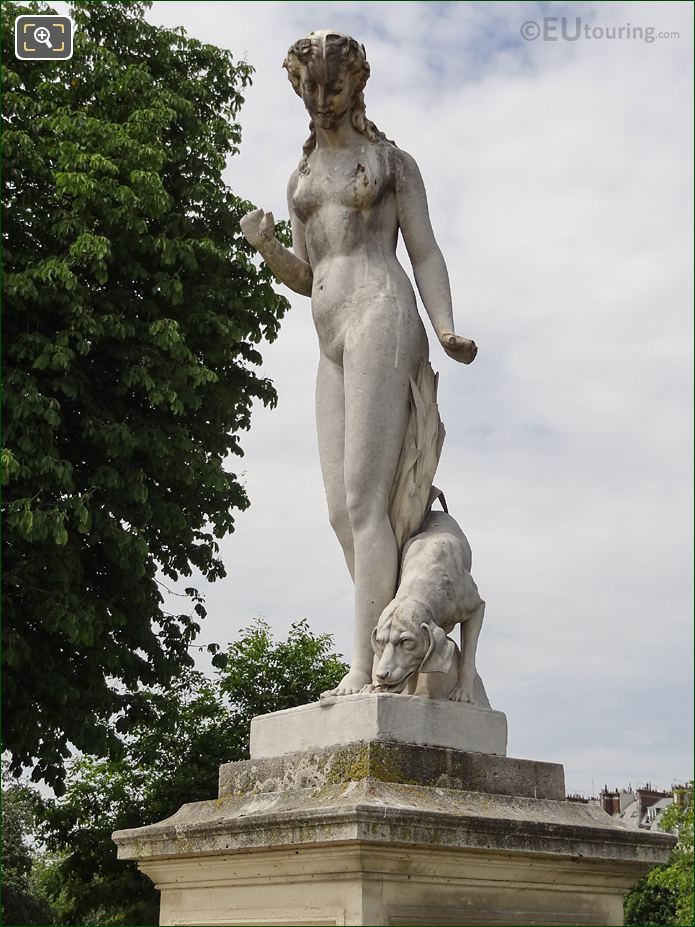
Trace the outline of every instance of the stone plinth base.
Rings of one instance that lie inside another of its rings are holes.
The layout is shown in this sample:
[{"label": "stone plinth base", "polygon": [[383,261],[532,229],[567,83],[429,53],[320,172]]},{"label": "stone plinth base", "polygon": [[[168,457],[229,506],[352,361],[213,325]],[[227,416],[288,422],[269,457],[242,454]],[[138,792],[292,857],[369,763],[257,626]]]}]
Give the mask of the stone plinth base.
[{"label": "stone plinth base", "polygon": [[250,753],[252,759],[263,758],[344,745],[358,741],[376,741],[451,748],[461,751],[500,755],[506,755],[507,737],[507,717],[501,712],[458,702],[388,693],[372,693],[333,698],[257,717],[251,723]]},{"label": "stone plinth base", "polygon": [[114,834],[120,858],[135,860],[161,891],[161,924],[168,925],[514,925],[621,925],[623,893],[653,864],[665,861],[675,840],[667,835],[627,829],[596,807],[565,801],[561,766],[437,748],[374,742],[222,766],[219,799],[187,805],[163,823]]},{"label": "stone plinth base", "polygon": [[622,925],[623,892],[635,879],[634,868],[545,859],[480,852],[395,847],[361,844],[206,858],[150,861],[139,866],[162,890],[160,925],[258,925],[263,927],[337,925],[503,925]]}]

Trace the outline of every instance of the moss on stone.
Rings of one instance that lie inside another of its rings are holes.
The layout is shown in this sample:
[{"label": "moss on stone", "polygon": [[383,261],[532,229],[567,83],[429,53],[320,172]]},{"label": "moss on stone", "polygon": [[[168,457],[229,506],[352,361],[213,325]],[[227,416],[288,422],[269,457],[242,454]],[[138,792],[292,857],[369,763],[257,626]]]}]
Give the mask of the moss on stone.
[{"label": "moss on stone", "polygon": [[376,743],[372,742],[353,746],[346,750],[338,751],[334,755],[330,764],[330,768],[326,770],[326,784],[338,784],[359,781],[369,778],[384,782],[400,784],[418,784],[404,775],[405,759],[399,745]]}]

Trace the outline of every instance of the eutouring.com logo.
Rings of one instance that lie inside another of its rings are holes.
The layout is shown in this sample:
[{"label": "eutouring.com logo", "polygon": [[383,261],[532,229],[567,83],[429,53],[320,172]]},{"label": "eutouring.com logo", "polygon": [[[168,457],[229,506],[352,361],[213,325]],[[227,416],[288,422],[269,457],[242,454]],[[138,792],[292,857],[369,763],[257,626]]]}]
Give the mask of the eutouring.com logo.
[{"label": "eutouring.com logo", "polygon": [[603,26],[584,23],[580,17],[569,19],[565,17],[545,17],[539,21],[529,20],[524,22],[520,28],[521,37],[528,41],[542,40],[547,42],[588,40],[639,41],[650,44],[658,40],[680,38],[680,32],[657,32],[654,26],[636,26],[629,23],[619,26]]},{"label": "eutouring.com logo", "polygon": [[15,54],[19,60],[66,60],[71,58],[73,53],[73,24],[70,17],[53,15],[19,15],[15,21]]}]

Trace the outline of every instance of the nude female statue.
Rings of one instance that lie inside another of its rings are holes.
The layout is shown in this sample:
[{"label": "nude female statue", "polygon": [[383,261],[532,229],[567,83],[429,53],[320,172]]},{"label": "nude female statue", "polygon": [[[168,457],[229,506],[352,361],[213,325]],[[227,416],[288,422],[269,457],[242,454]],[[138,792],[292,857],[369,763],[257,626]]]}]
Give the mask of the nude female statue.
[{"label": "nude female statue", "polygon": [[411,382],[429,352],[411,283],[395,256],[399,229],[408,251],[420,296],[440,343],[449,356],[468,365],[478,352],[474,342],[455,335],[448,273],[431,228],[424,185],[414,159],[391,142],[366,118],[363,91],[370,72],[363,47],[350,37],[333,31],[312,32],[291,47],[284,64],[295,92],[302,98],[312,121],[298,169],[290,176],[288,191],[294,254],[275,239],[273,215],[258,208],[241,219],[242,232],[282,282],[312,300],[312,312],[321,350],[316,389],[316,414],[321,466],[331,524],[339,540],[355,587],[354,649],[350,670],[330,695],[356,694],[372,682],[373,654],[371,636],[381,612],[392,599],[398,582],[399,551],[388,513],[388,502],[408,422]]}]

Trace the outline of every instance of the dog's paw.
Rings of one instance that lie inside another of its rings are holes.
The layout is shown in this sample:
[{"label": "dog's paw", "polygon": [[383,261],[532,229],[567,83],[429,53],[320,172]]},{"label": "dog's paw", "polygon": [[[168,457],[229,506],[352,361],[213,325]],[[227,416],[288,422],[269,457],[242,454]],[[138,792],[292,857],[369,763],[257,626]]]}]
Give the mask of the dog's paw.
[{"label": "dog's paw", "polygon": [[367,674],[352,670],[346,674],[338,685],[333,689],[324,691],[320,695],[321,700],[339,696],[345,696],[359,693],[371,683],[370,677]]},{"label": "dog's paw", "polygon": [[378,687],[371,683],[370,683],[362,687],[359,693],[364,693],[368,694],[373,692],[378,691],[379,687]]},{"label": "dog's paw", "polygon": [[461,687],[457,687],[449,694],[448,699],[455,702],[470,703],[472,702],[472,689]]}]

